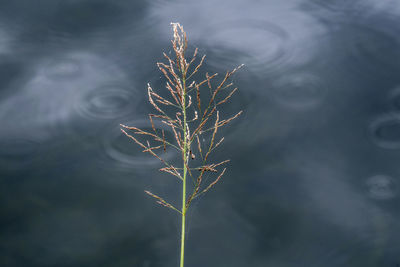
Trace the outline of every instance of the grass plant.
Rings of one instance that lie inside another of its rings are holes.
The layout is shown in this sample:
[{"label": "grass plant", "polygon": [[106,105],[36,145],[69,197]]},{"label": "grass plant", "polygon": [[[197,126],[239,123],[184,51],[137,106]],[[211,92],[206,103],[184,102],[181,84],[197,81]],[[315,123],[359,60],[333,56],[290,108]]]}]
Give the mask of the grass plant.
[{"label": "grass plant", "polygon": [[[156,93],[150,85],[147,86],[148,99],[156,112],[149,114],[149,119],[152,129],[147,131],[133,126],[121,125],[121,131],[142,148],[144,152],[148,153],[160,160],[164,166],[159,170],[176,177],[182,188],[181,204],[179,208],[173,205],[162,197],[146,190],[145,193],[155,199],[157,203],[178,213],[181,221],[180,267],[184,267],[185,245],[185,231],[187,212],[193,200],[207,192],[217,184],[227,169],[222,167],[230,160],[225,160],[218,162],[211,162],[211,153],[224,142],[224,137],[217,138],[218,130],[238,117],[243,112],[241,111],[223,120],[218,108],[227,102],[237,90],[228,79],[243,65],[226,72],[225,76],[218,80],[217,73],[211,74],[206,73],[199,83],[194,79],[199,76],[199,71],[205,60],[205,56],[197,59],[198,51],[197,47],[189,61],[185,58],[188,45],[188,39],[182,26],[178,23],[171,23],[173,30],[172,46],[175,56],[171,57],[164,53],[166,63],[158,62],[157,66],[166,79],[165,88],[166,98],[160,93]],[[176,150],[181,157],[180,166],[175,166],[163,159],[163,155],[168,147]],[[164,129],[155,129],[154,120],[159,120],[168,127],[170,127],[173,135],[169,140],[166,136]]]}]

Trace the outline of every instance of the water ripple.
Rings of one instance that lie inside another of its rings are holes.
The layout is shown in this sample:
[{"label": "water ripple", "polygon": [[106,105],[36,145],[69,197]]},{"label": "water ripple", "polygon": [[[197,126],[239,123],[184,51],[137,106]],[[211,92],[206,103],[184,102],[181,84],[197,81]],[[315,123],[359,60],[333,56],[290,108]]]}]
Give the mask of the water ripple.
[{"label": "water ripple", "polygon": [[366,181],[366,185],[368,190],[368,194],[371,198],[379,200],[385,200],[394,198],[397,194],[397,190],[395,181],[392,177],[384,175],[374,175],[376,176],[369,177]]},{"label": "water ripple", "polygon": [[296,109],[307,109],[312,108],[320,104],[324,97],[326,92],[326,86],[319,77],[311,73],[298,72],[286,75],[277,80],[272,87],[272,91],[274,99],[280,104],[284,106]]},{"label": "water ripple", "polygon": [[110,119],[124,116],[130,114],[137,101],[134,95],[134,90],[125,87],[120,85],[104,85],[89,91],[82,95],[81,99],[77,102],[77,111],[82,117],[90,119]]},{"label": "water ripple", "polygon": [[[119,166],[127,168],[138,168],[146,166],[161,166],[161,162],[159,160],[147,153],[142,153],[142,149],[120,131],[119,127],[115,127],[106,134],[103,140],[103,145],[105,154],[116,162]],[[124,125],[133,126],[152,132],[151,125],[148,120],[135,120],[129,122],[123,123]],[[154,125],[157,131],[163,129],[165,132],[166,140],[173,140],[173,134],[170,128],[162,123],[154,120]],[[176,153],[168,146],[166,152],[158,153],[163,159],[167,161],[173,158]]]},{"label": "water ripple", "polygon": [[388,114],[374,120],[370,125],[369,129],[370,135],[373,141],[377,146],[388,149],[400,149],[400,116],[396,114]]},{"label": "water ripple", "polygon": [[[244,64],[248,67],[255,68],[259,71],[266,68],[270,69],[277,68],[286,58],[287,53],[286,46],[288,35],[284,29],[268,21],[252,20],[240,21],[235,21],[227,22],[216,25],[206,31],[207,36],[206,43],[213,55],[209,57],[209,63],[218,67],[225,67],[227,65],[233,65]],[[224,66],[219,65],[224,64]]]},{"label": "water ripple", "polygon": [[10,137],[19,132],[29,131],[31,135],[40,136],[44,139],[65,134],[84,135],[95,131],[93,126],[100,126],[105,123],[105,119],[118,118],[131,114],[136,105],[138,97],[134,97],[135,91],[132,87],[132,80],[112,61],[102,58],[98,55],[80,51],[76,51],[52,58],[45,59],[37,64],[35,74],[18,90],[14,90],[7,99],[0,100],[0,120],[5,126],[1,134]]}]

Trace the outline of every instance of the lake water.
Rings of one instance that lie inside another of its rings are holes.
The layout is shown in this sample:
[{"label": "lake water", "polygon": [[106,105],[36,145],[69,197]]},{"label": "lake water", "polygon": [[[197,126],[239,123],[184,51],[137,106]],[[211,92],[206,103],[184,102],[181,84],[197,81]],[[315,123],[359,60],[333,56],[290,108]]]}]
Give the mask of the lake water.
[{"label": "lake water", "polygon": [[[215,153],[216,160],[231,159],[226,175],[214,189],[194,203],[189,215],[186,260],[186,266],[231,267],[338,267],[400,267],[400,2],[396,0],[368,0],[338,1],[324,0],[172,1],[50,0],[30,1],[0,1],[0,265],[7,267],[133,266],[144,267],[178,267],[180,220],[176,213],[158,206],[142,190],[150,190],[179,205],[180,186],[175,179],[159,172],[160,164],[120,133],[119,123],[148,128],[147,114],[154,111],[147,101],[146,83],[150,82],[158,90],[162,89],[163,81],[155,63],[163,59],[162,52],[170,53],[171,22],[181,22],[188,34],[191,52],[195,46],[208,57],[201,74],[225,71],[243,63],[244,67],[232,78],[240,92],[220,111],[227,116],[243,109],[243,115],[223,131],[225,142]],[[179,155],[167,150],[165,157],[172,161],[179,159]]]}]

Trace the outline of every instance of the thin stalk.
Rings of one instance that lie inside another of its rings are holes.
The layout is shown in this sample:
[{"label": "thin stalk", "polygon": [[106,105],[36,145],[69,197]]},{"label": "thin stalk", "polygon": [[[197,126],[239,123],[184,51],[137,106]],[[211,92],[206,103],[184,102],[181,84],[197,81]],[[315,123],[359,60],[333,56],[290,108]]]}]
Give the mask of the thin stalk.
[{"label": "thin stalk", "polygon": [[[201,58],[200,62],[191,73],[188,73],[189,66],[194,62],[198,50],[196,49],[189,64],[185,58],[185,53],[187,46],[187,38],[182,26],[178,23],[172,23],[174,35],[172,45],[177,58],[171,58],[164,53],[168,63],[156,63],[167,80],[166,88],[170,93],[173,100],[165,99],[154,91],[148,83],[148,93],[149,103],[155,108],[157,114],[148,114],[153,132],[144,131],[138,128],[123,125],[121,131],[147,152],[162,162],[166,166],[159,170],[177,176],[182,182],[182,207],[180,208],[169,203],[162,197],[145,190],[148,195],[156,199],[157,203],[163,206],[174,210],[181,214],[181,238],[180,267],[184,267],[185,241],[186,236],[185,229],[186,214],[193,199],[209,190],[220,180],[226,169],[222,170],[216,179],[210,183],[203,181],[203,173],[208,172],[218,173],[217,167],[227,162],[228,160],[217,163],[208,163],[209,154],[222,142],[223,138],[214,145],[216,134],[219,129],[241,114],[240,112],[230,118],[220,121],[217,106],[226,102],[237,89],[232,90],[224,99],[220,100],[217,96],[220,91],[231,86],[233,84],[224,85],[228,78],[242,66],[228,72],[216,88],[211,84],[211,80],[216,74],[210,76],[206,72],[206,79],[200,82],[193,81],[190,85],[186,86],[186,82],[199,70],[203,63],[205,56]],[[178,168],[169,163],[161,157],[158,151],[162,149],[166,152],[167,145],[177,149],[182,155],[183,167]],[[195,159],[195,156],[191,149],[195,137],[197,142],[200,157],[203,164],[196,168],[190,168],[189,164],[190,158]],[[174,136],[167,141],[163,130],[157,131],[154,125],[153,118],[157,119],[171,128]],[[210,101],[201,107],[200,86],[207,85],[210,90]],[[205,141],[200,142],[200,134],[213,130],[211,141],[207,151]],[[188,175],[193,178],[194,185],[193,193],[187,195],[186,181]],[[188,109],[192,103],[192,99],[197,102],[197,108],[193,102],[195,116],[188,119]],[[167,108],[167,112],[163,110],[165,105],[178,108],[178,112],[171,116],[172,111]],[[206,129],[213,119],[216,115],[215,126]],[[158,142],[152,146],[145,137]],[[196,180],[196,175],[190,170],[200,170]],[[192,90],[196,90],[195,94],[190,95]],[[132,135],[126,131],[133,131]],[[202,142],[205,147],[202,151]],[[189,122],[193,129],[188,126]]]},{"label": "thin stalk", "polygon": [[181,248],[180,267],[184,267],[184,259],[185,237],[185,229],[186,207],[186,182],[187,166],[186,161],[187,163],[187,145],[188,139],[187,141],[186,126],[186,92],[185,75],[183,72],[183,102],[182,106],[183,120],[183,134],[184,138],[183,145],[183,174],[182,197],[182,211],[181,215],[182,219],[181,238]]}]

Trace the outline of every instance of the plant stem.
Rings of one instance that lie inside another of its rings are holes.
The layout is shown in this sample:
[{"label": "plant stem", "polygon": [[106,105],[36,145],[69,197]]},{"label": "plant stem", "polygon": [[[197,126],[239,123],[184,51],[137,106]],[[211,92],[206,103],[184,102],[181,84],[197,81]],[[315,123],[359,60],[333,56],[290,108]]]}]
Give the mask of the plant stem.
[{"label": "plant stem", "polygon": [[182,197],[182,218],[181,239],[181,248],[180,267],[184,267],[184,258],[185,238],[185,232],[186,198],[186,184],[187,164],[186,166],[187,158],[187,142],[188,142],[186,134],[186,93],[185,76],[183,72],[183,102],[182,106],[183,118],[183,134],[184,138],[183,145],[183,176]]},{"label": "plant stem", "polygon": [[181,252],[180,263],[180,267],[184,267],[184,254],[185,238],[185,214],[182,214],[182,222],[181,239]]}]

